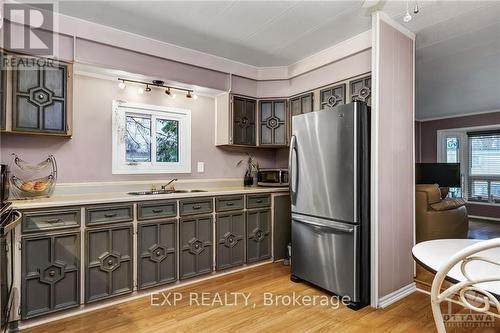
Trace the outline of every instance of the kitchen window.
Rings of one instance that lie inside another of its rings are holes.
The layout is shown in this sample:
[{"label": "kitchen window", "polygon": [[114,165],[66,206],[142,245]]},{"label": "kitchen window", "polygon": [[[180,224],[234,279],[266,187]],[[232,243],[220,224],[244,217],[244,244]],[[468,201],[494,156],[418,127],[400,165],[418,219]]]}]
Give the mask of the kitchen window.
[{"label": "kitchen window", "polygon": [[500,131],[486,131],[482,132],[467,132],[469,144],[468,150],[469,160],[468,180],[469,188],[469,200],[496,203],[500,203]]},{"label": "kitchen window", "polygon": [[191,117],[190,110],[142,104],[129,103],[121,101],[113,101],[113,108],[112,146],[113,154],[113,174],[167,173],[191,173]]}]

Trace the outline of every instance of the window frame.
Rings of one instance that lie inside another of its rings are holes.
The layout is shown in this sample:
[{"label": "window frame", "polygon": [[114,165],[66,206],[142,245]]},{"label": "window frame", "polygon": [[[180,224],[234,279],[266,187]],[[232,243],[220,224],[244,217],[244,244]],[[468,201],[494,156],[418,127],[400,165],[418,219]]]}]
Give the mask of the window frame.
[{"label": "window frame", "polygon": [[[469,137],[466,133],[471,132],[479,132],[491,130],[496,130],[500,129],[500,124],[484,126],[469,127],[450,129],[437,130],[437,162],[446,162],[446,138],[455,137],[459,138],[459,161],[461,166],[462,184],[462,197],[470,203],[488,205],[500,205],[499,199],[495,200],[491,198],[490,187],[490,181],[497,181],[498,177],[482,176],[472,176],[470,171],[471,165],[470,161],[471,157],[471,150]],[[474,181],[483,180],[488,182],[488,196],[487,200],[482,200],[472,197],[472,185]]]},{"label": "window frame", "polygon": [[[139,103],[131,103],[124,101],[114,100],[112,104],[112,174],[148,174],[171,173],[191,173],[191,111],[187,109],[154,105]],[[151,118],[151,162],[126,162],[126,115],[134,115],[142,117],[147,116]],[[156,118],[178,121],[178,162],[156,162]]]},{"label": "window frame", "polygon": [[[500,203],[500,197],[496,197],[492,195],[491,190],[491,182],[500,182],[500,175],[483,174],[479,175],[472,175],[472,142],[468,137],[467,154],[469,157],[469,162],[467,168],[467,173],[469,185],[467,189],[468,191],[468,200],[472,202],[498,204]],[[483,181],[487,183],[487,190],[488,194],[486,198],[472,196],[473,186],[473,181]],[[500,137],[497,133],[495,136]],[[473,130],[469,132],[474,132]],[[480,130],[476,132],[481,132]]]}]

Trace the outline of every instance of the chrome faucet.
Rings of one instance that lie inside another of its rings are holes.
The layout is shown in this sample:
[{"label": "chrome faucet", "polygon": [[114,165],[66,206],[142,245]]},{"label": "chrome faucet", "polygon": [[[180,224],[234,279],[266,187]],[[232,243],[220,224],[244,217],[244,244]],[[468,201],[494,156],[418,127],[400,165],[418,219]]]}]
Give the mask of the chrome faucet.
[{"label": "chrome faucet", "polygon": [[[170,180],[167,184],[161,186],[162,191],[163,190],[167,190],[170,184],[171,184],[176,181],[178,181],[178,179],[174,179]],[[174,187],[172,184],[171,189],[174,189]]]}]

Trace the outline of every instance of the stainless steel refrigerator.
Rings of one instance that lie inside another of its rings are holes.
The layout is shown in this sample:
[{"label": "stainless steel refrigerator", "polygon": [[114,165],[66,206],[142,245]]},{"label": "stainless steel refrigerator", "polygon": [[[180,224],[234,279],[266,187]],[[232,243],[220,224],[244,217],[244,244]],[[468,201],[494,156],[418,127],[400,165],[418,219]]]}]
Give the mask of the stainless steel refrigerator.
[{"label": "stainless steel refrigerator", "polygon": [[370,108],[363,102],[354,102],[333,108],[309,113],[293,117],[289,161],[289,173],[292,208],[292,252],[291,279],[296,282],[302,280],[307,281],[340,296],[349,296],[351,308],[358,308],[370,303],[370,266],[369,234],[370,198]]}]

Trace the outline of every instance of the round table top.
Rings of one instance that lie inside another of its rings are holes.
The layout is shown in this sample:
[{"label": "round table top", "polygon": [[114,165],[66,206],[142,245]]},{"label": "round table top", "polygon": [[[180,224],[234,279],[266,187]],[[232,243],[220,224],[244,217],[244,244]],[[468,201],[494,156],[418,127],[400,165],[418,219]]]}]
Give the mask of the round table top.
[{"label": "round table top", "polygon": [[[426,269],[430,270],[434,273],[454,255],[459,251],[469,246],[482,241],[473,239],[440,239],[436,240],[426,241],[415,245],[412,250],[413,255],[416,261],[422,264]],[[474,279],[489,277],[495,277],[500,280],[500,266],[480,261],[470,261],[466,267],[466,271],[471,278]],[[484,257],[500,263],[500,248],[494,248],[489,250],[479,252],[473,256]],[[475,285],[496,295],[500,295],[500,281],[481,283]],[[466,280],[460,269],[460,262],[449,271],[447,275],[451,280],[458,281],[462,281]]]}]

